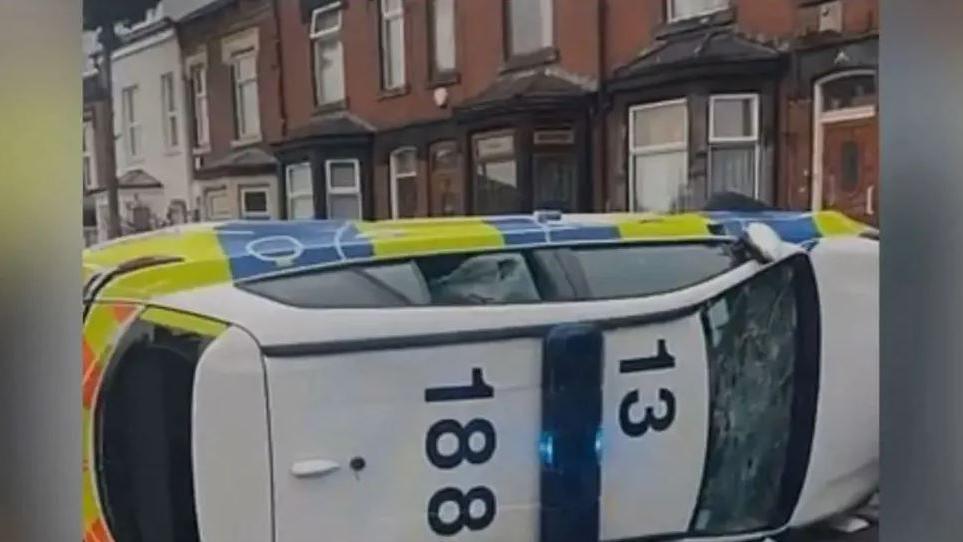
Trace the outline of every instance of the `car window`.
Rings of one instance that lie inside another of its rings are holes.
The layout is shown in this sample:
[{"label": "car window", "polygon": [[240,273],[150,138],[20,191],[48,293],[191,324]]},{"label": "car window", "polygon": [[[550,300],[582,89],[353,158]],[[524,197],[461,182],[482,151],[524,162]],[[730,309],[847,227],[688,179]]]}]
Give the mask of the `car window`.
[{"label": "car window", "polygon": [[692,527],[702,535],[717,535],[778,527],[789,519],[783,496],[794,482],[800,488],[803,480],[788,481],[787,474],[793,464],[804,464],[805,447],[797,444],[794,438],[804,441],[813,421],[804,414],[809,409],[798,406],[814,402],[818,379],[813,377],[816,357],[811,355],[818,347],[811,325],[819,316],[811,316],[816,304],[811,276],[797,259],[777,264],[711,302],[701,313],[706,341],[709,376],[710,406],[708,448],[702,486]]},{"label": "car window", "polygon": [[429,278],[428,283],[432,301],[437,304],[450,305],[516,303],[537,302],[541,299],[532,274],[523,255],[516,253],[498,253],[470,256],[462,261],[448,273]]},{"label": "car window", "polygon": [[445,254],[421,257],[394,263],[364,265],[271,278],[240,285],[243,289],[289,305],[311,308],[380,308],[433,305],[437,306],[535,303],[545,301],[572,301],[644,296],[670,291],[699,283],[736,266],[739,262],[726,244],[656,244],[627,246],[540,250],[471,254]]},{"label": "car window", "polygon": [[739,262],[727,244],[654,244],[613,247],[572,249],[576,260],[584,276],[587,289],[586,296],[591,299],[602,299],[651,295],[688,287],[704,281],[735,267]]},{"label": "car window", "polygon": [[269,279],[246,284],[242,288],[282,303],[308,308],[332,308],[393,307],[428,304],[430,300],[427,289],[419,271],[411,261],[396,264],[349,268],[288,276],[276,279]]}]

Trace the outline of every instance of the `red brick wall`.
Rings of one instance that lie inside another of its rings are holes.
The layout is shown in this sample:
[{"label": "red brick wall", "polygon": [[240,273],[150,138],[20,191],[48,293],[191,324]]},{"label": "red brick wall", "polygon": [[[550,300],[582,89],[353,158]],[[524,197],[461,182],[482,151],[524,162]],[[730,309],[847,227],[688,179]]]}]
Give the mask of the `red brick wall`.
[{"label": "red brick wall", "polygon": [[[450,109],[436,107],[429,81],[429,0],[405,0],[406,68],[407,90],[399,96],[383,96],[380,89],[379,14],[378,1],[348,2],[343,13],[342,31],[345,60],[346,91],[351,111],[382,129],[405,124],[448,117]],[[459,82],[448,86],[449,108],[485,90],[499,75],[504,59],[503,3],[498,0],[456,1],[456,58]],[[284,62],[285,94],[289,125],[293,129],[308,122],[315,111],[313,94],[310,45],[307,26],[301,19],[298,2],[280,2]],[[555,31],[560,67],[578,75],[598,78],[598,3],[585,0],[556,0]]]},{"label": "red brick wall", "polygon": [[795,23],[798,0],[765,0],[761,2],[757,0],[733,0],[736,10],[739,29],[747,35],[767,42],[792,38]]},{"label": "red brick wall", "polygon": [[185,56],[193,55],[202,45],[207,47],[207,72],[211,152],[204,157],[207,162],[213,161],[233,151],[231,143],[234,139],[233,91],[230,66],[222,61],[221,42],[223,38],[256,26],[258,30],[258,90],[260,105],[260,123],[263,142],[268,143],[282,140],[282,121],[279,88],[281,70],[277,60],[277,34],[270,0],[243,0],[235,7],[229,7],[207,17],[183,24],[179,31],[181,46]]},{"label": "red brick wall", "polygon": [[606,0],[605,32],[606,66],[609,75],[616,68],[630,62],[653,42],[655,31],[664,19],[664,0]]}]

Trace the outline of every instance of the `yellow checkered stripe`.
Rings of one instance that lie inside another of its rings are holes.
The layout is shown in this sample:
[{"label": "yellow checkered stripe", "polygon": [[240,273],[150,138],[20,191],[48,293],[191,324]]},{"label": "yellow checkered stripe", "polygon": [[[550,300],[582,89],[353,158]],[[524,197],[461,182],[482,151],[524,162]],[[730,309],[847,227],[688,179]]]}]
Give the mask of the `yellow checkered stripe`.
[{"label": "yellow checkered stripe", "polygon": [[333,265],[348,262],[428,255],[450,252],[493,250],[516,247],[548,246],[578,242],[608,242],[626,240],[702,238],[720,234],[738,235],[745,223],[760,221],[770,225],[785,239],[794,242],[808,242],[823,237],[861,234],[867,227],[833,210],[813,213],[695,213],[668,215],[633,213],[592,215],[540,222],[531,217],[471,217],[416,219],[375,222],[346,222],[340,227],[335,223],[293,221],[288,223],[228,223],[216,226],[202,225],[189,229],[166,231],[115,242],[84,253],[84,276],[146,256],[180,258],[177,262],[152,265],[124,273],[108,283],[99,294],[99,298],[141,302],[172,293],[295,270]]},{"label": "yellow checkered stripe", "polygon": [[156,307],[149,307],[128,303],[110,303],[98,302],[92,304],[85,321],[82,339],[82,425],[83,445],[82,468],[82,513],[84,532],[84,542],[112,542],[112,538],[106,526],[97,491],[96,473],[92,466],[95,460],[93,419],[97,398],[108,361],[114,353],[121,338],[136,320],[164,327],[192,333],[211,338],[218,336],[227,328],[226,324],[190,314]]},{"label": "yellow checkered stripe", "polygon": [[111,542],[112,538],[105,525],[97,494],[97,488],[93,466],[94,458],[93,417],[97,396],[108,359],[114,351],[118,340],[140,310],[139,306],[134,304],[94,303],[90,308],[84,324],[82,340],[82,431],[83,438],[82,483],[82,512],[84,531],[84,542]]}]

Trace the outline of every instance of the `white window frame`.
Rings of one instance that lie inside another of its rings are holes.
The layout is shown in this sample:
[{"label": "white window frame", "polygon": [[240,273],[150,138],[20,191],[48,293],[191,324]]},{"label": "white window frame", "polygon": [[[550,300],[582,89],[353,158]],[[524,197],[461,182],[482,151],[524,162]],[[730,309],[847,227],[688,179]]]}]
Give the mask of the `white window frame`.
[{"label": "white window frame", "polygon": [[[311,163],[307,161],[302,162],[292,163],[285,166],[286,215],[288,219],[296,219],[301,220],[314,218],[316,212],[314,200],[314,188]],[[291,178],[291,174],[292,170],[303,168],[307,170],[310,182],[308,191],[297,192],[292,189]],[[306,217],[292,218],[292,214],[294,207],[292,203],[300,198],[309,198],[312,204],[312,217]]]},{"label": "white window frame", "polygon": [[[143,158],[143,148],[142,127],[139,120],[137,120],[137,107],[136,100],[139,89],[139,85],[129,85],[121,89],[121,103],[123,138],[126,158],[129,164],[140,162]],[[135,138],[137,141],[137,145],[133,145]],[[136,139],[134,136],[135,132],[137,135]]]},{"label": "white window frame", "polygon": [[[341,2],[337,2],[312,10],[310,36],[312,52],[312,69],[315,87],[315,104],[320,105],[335,103],[345,100],[346,88],[344,57],[344,49],[341,34],[343,23],[343,7]],[[321,75],[317,68],[317,45],[320,41],[333,42],[337,45],[338,54],[341,58],[340,64],[341,70],[341,85],[340,98],[322,101],[320,96],[322,86],[320,78]],[[317,17],[332,11],[337,11],[338,24],[336,28],[318,31],[315,27],[315,21]]]},{"label": "white window frame", "polygon": [[[391,205],[392,218],[399,218],[398,181],[402,179],[417,183],[418,174],[417,169],[417,149],[412,146],[404,146],[396,149],[390,153],[389,159],[390,181]],[[397,156],[407,152],[413,153],[414,157],[414,169],[410,173],[400,174],[397,169]]]},{"label": "white window frame", "polygon": [[[406,51],[405,50],[406,38],[404,12],[404,0],[398,0],[399,9],[391,11],[386,9],[388,0],[379,0],[380,26],[380,48],[381,80],[382,90],[394,90],[403,89],[407,83]],[[391,46],[387,39],[387,26],[396,19],[400,19],[401,48],[400,55],[400,79],[390,86],[387,77],[390,60],[389,50]]]},{"label": "white window frame", "polygon": [[203,195],[204,207],[205,213],[207,220],[216,221],[230,220],[231,216],[230,210],[222,216],[218,216],[214,211],[213,206],[213,201],[215,197],[223,197],[229,208],[230,204],[230,196],[226,186],[221,186],[217,187],[213,187],[204,191]]},{"label": "white window frame", "polygon": [[[235,126],[235,138],[232,144],[237,145],[244,144],[261,140],[260,97],[258,66],[258,50],[254,48],[236,52],[231,55],[230,67],[232,71],[233,89],[232,88],[234,103],[233,114]],[[256,98],[253,122],[246,117],[242,120],[244,106],[241,89],[246,84],[252,84]],[[254,74],[251,78],[242,80],[238,76],[240,62],[249,59],[253,61]]]},{"label": "white window frame", "polygon": [[[188,65],[188,78],[190,82],[192,99],[194,132],[196,136],[193,144],[196,151],[205,151],[209,149],[210,141],[210,133],[207,70],[207,62],[193,62]],[[200,82],[200,90],[195,84],[195,80]],[[195,73],[200,77],[195,79]]]},{"label": "white window frame", "polygon": [[[688,97],[682,97],[656,102],[640,104],[629,107],[628,114],[628,170],[629,176],[628,189],[629,207],[630,211],[636,211],[636,200],[635,157],[682,151],[686,151],[688,156],[690,124],[689,120]],[[683,105],[683,141],[657,145],[639,146],[635,144],[635,112],[673,105]],[[688,179],[689,169],[689,159],[685,161],[684,177]]]},{"label": "white window frame", "polygon": [[[330,159],[325,161],[325,181],[326,187],[325,204],[326,218],[331,218],[331,200],[330,195],[356,195],[358,204],[358,216],[363,218],[363,206],[360,173],[360,160],[351,158],[343,158],[339,159]],[[354,188],[332,187],[332,166],[340,164],[351,164],[354,168],[355,175],[354,178],[355,184]]]},{"label": "white window frame", "polygon": [[811,170],[810,203],[811,210],[818,211],[823,208],[823,147],[825,135],[825,125],[838,122],[871,118],[877,115],[877,105],[861,106],[841,109],[825,113],[822,111],[824,99],[824,84],[849,77],[871,75],[876,79],[877,87],[877,101],[878,93],[879,75],[875,69],[861,68],[833,73],[817,80],[814,84],[813,115],[813,146]]},{"label": "white window frame", "polygon": [[710,8],[706,10],[691,14],[679,16],[675,12],[673,5],[675,0],[666,0],[666,18],[669,23],[703,17],[726,10],[731,8],[732,0],[728,0],[722,7]]},{"label": "white window frame", "polygon": [[[760,125],[760,99],[758,93],[736,93],[724,94],[711,94],[709,102],[709,118],[708,147],[710,155],[707,164],[707,182],[711,182],[712,176],[711,168],[712,162],[711,155],[714,143],[722,145],[728,144],[754,143],[754,176],[753,197],[758,199],[760,195],[761,156]],[[718,101],[748,99],[752,102],[752,136],[715,137],[715,103]]]},{"label": "white window frame", "polygon": [[94,123],[92,119],[84,119],[83,124],[82,144],[83,176],[84,188],[89,190],[95,188],[96,184],[95,180],[96,168],[95,155],[94,150],[96,135]]},{"label": "white window frame", "polygon": [[[432,74],[436,75],[454,72],[458,70],[458,63],[457,54],[458,50],[457,43],[457,6],[458,2],[455,0],[431,0],[431,16],[430,27],[432,51],[431,52],[431,66]],[[437,5],[440,1],[447,1],[451,3],[451,27],[452,41],[451,45],[452,49],[452,66],[445,68],[439,67],[439,50],[438,35],[439,21]]]},{"label": "white window frame", "polygon": [[[271,219],[270,191],[270,187],[261,185],[263,186],[243,186],[239,187],[239,213],[242,219]],[[245,195],[249,193],[263,193],[265,197],[265,211],[248,211],[245,206]]]},{"label": "white window frame", "polygon": [[[179,149],[181,140],[179,117],[178,110],[175,73],[172,70],[161,75],[161,99],[164,141],[165,148],[169,151],[173,151]],[[168,79],[170,83],[169,89],[166,83]]]}]

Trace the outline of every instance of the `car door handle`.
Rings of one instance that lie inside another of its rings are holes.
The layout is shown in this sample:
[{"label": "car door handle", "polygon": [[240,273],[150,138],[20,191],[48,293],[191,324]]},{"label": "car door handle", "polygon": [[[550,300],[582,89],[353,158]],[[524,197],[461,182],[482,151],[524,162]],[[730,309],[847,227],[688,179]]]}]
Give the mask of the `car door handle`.
[{"label": "car door handle", "polygon": [[291,473],[298,478],[310,478],[321,477],[334,472],[340,469],[340,465],[336,462],[324,459],[310,459],[296,462],[291,466]]}]

